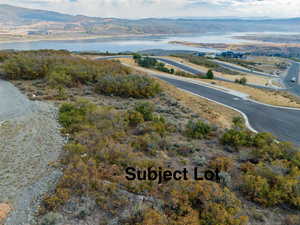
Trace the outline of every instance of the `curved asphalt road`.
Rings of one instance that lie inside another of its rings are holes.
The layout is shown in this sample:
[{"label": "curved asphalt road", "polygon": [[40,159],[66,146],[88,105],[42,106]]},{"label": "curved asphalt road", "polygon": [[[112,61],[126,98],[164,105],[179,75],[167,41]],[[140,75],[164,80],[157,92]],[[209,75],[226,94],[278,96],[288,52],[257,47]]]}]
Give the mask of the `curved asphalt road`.
[{"label": "curved asphalt road", "polygon": [[[179,68],[186,72],[188,72],[192,74],[201,76],[202,75],[206,75],[207,71],[203,71],[178,62],[174,60],[158,57],[152,56],[151,57],[156,59],[157,60],[162,62]],[[263,89],[274,90],[283,90],[285,89],[270,87],[266,86],[258,85],[248,83],[245,85],[252,87]],[[124,55],[126,56],[112,56],[100,57],[96,59],[98,60],[107,60],[119,58],[132,58],[132,56]],[[217,77],[213,78],[216,80],[218,80],[232,83],[236,83],[235,82],[229,79]]]},{"label": "curved asphalt road", "polygon": [[32,111],[33,110],[33,106],[32,102],[27,99],[19,90],[10,83],[6,81],[0,79],[0,123],[6,120],[18,117]]},{"label": "curved asphalt road", "polygon": [[267,77],[278,77],[278,76],[270,74],[268,74],[261,72],[252,70],[238,66],[237,66],[233,64],[226,63],[219,60],[211,60],[215,63],[216,63],[221,66],[227,69],[236,71],[241,72],[249,73],[255,75]]},{"label": "curved asphalt road", "polygon": [[250,125],[256,130],[260,132],[271,132],[282,141],[287,141],[292,142],[299,146],[300,146],[300,110],[291,109],[274,107],[262,104],[249,100],[245,100],[224,92],[214,89],[197,84],[191,83],[187,81],[178,80],[175,78],[165,77],[167,76],[154,75],[157,77],[177,87],[182,89],[204,97],[218,102],[237,109],[245,113],[249,120]]},{"label": "curved asphalt road", "polygon": [[[165,63],[172,65],[181,69],[192,74],[197,75],[204,75],[207,73],[204,71],[202,71],[198,69],[193,68],[182,63],[179,63],[174,60],[167,59],[158,57],[152,57],[154,58]],[[283,89],[271,87],[266,86],[258,85],[248,83],[245,85],[252,87],[263,89],[274,90],[283,90]],[[213,78],[216,80],[218,80],[232,83],[236,83],[235,82],[229,79],[222,78],[218,77]]]},{"label": "curved asphalt road", "polygon": [[[296,95],[300,96],[300,63],[296,62],[292,62],[292,65],[289,70],[288,73],[285,78],[284,81],[285,86],[287,87],[289,91]],[[296,82],[291,82],[291,81],[294,76],[296,78]]]},{"label": "curved asphalt road", "polygon": [[[172,77],[172,76],[153,75],[179,88],[209,99],[234,108],[243,112],[248,118],[251,127],[260,132],[269,132],[276,136],[279,140],[292,142],[298,146],[300,146],[300,110],[276,107],[271,106],[248,100],[243,99],[231,94],[202,85],[193,83],[176,78],[176,76]],[[179,63],[174,62],[171,60],[166,59],[164,62],[177,66],[193,73],[198,72],[197,70]],[[112,59],[111,57],[107,57],[104,59]]]}]

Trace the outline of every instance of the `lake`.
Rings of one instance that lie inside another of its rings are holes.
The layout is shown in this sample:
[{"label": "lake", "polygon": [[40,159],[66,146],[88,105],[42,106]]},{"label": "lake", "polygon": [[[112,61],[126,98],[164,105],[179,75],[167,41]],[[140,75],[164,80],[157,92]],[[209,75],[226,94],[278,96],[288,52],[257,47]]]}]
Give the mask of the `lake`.
[{"label": "lake", "polygon": [[47,41],[20,42],[12,43],[0,43],[0,49],[30,50],[47,49],[65,49],[71,51],[91,51],[106,52],[106,51],[114,53],[129,51],[139,51],[153,49],[176,50],[186,50],[210,52],[216,52],[216,50],[212,49],[199,48],[195,47],[178,45],[168,43],[171,41],[182,41],[204,43],[241,43],[254,42],[252,41],[242,40],[231,38],[234,36],[241,36],[250,34],[248,33],[232,33],[226,34],[222,33],[207,33],[209,34],[188,35],[166,36],[135,37],[129,38],[102,38],[89,40]]}]

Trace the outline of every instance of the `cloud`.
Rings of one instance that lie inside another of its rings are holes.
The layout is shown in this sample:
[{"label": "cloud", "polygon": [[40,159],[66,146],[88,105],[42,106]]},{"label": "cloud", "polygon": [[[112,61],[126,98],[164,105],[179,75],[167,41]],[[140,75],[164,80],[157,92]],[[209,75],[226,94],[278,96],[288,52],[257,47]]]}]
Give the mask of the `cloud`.
[{"label": "cloud", "polygon": [[205,17],[228,16],[236,16],[247,17],[251,16],[260,17],[293,17],[300,16],[300,0],[0,0],[0,3],[4,3],[33,8],[38,8],[57,11],[65,13],[76,14],[82,14],[90,16],[107,17],[137,18],[150,17],[175,17],[190,16]]}]

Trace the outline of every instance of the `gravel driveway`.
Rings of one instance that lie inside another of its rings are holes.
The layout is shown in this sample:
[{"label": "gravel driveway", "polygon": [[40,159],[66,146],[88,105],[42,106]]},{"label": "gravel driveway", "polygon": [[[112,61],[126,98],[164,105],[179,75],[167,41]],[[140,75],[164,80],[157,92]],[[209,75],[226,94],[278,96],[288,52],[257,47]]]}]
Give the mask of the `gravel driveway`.
[{"label": "gravel driveway", "polygon": [[57,109],[54,105],[49,103],[29,101],[20,91],[11,84],[5,81],[0,81],[0,121],[4,121],[0,126],[0,202],[8,202],[12,205],[13,209],[5,224],[9,225],[17,225],[34,224],[34,215],[42,195],[52,189],[60,176],[62,172],[49,166],[49,163],[56,161],[60,154],[65,141],[61,136],[59,131],[60,127],[57,121]]},{"label": "gravel driveway", "polygon": [[34,104],[27,99],[23,94],[10,83],[6,81],[0,79],[0,123],[4,120],[15,118],[19,116],[24,115],[34,110]]}]

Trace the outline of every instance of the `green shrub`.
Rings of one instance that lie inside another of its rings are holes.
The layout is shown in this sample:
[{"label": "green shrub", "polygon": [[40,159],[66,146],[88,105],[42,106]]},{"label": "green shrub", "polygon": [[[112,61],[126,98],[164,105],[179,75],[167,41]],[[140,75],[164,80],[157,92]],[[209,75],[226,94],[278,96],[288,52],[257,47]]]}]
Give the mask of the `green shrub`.
[{"label": "green shrub", "polygon": [[137,54],[136,53],[133,57],[135,61],[138,65],[142,67],[155,69],[160,71],[172,74],[176,73],[174,69],[167,69],[169,68],[165,67],[165,64],[157,61],[155,58],[147,57],[142,57],[141,55]]},{"label": "green shrub", "polygon": [[137,131],[136,129],[135,134],[140,135],[155,133],[156,133],[163,137],[163,136],[167,135],[166,134],[169,130],[168,124],[167,124],[164,122],[156,120],[157,121],[153,120],[155,121],[149,121],[139,125],[137,128]]},{"label": "green shrub", "polygon": [[0,62],[3,62],[13,55],[15,53],[12,51],[0,51]]},{"label": "green shrub", "polygon": [[216,157],[212,159],[209,163],[209,168],[215,169],[219,169],[221,171],[227,172],[231,170],[234,166],[234,163],[232,159],[227,157]]},{"label": "green shrub", "polygon": [[233,121],[234,128],[241,129],[245,128],[244,119],[241,117],[234,117],[232,123]]},{"label": "green shrub", "polygon": [[268,183],[267,179],[263,178],[259,176],[250,175],[246,175],[244,176],[243,177],[243,184],[241,188],[242,192],[246,193],[247,197],[248,197],[252,200],[260,203],[264,205],[267,205],[268,201],[267,197],[270,192],[270,187]]},{"label": "green shrub", "polygon": [[[239,214],[241,205],[241,203],[235,195],[226,188],[222,189],[220,185],[213,182],[203,181],[199,181],[195,183],[183,183],[182,185],[178,185],[174,184],[173,190],[171,192],[171,205],[169,206],[173,208],[175,218],[179,218],[184,219],[182,224],[218,225],[216,224],[224,225],[243,225],[248,224],[247,217],[242,216]],[[192,214],[193,210],[197,210],[198,213],[193,215],[196,216],[201,220],[193,220]],[[179,199],[178,196],[182,196]]]},{"label": "green shrub", "polygon": [[47,74],[49,70],[49,66],[50,64],[49,59],[43,56],[37,57],[36,55],[32,54],[23,54],[19,53],[21,54],[14,55],[5,61],[3,65],[2,66],[4,70],[7,79],[20,79],[29,80],[41,78],[44,78]]},{"label": "green shrub", "polygon": [[128,75],[131,70],[123,66],[119,62],[107,61],[101,61],[89,60],[69,55],[63,51],[30,51],[28,52],[22,52],[13,54],[7,58],[2,66],[4,70],[6,79],[22,79],[29,80],[46,78],[49,83],[53,85],[74,86],[81,84],[95,83],[98,77],[108,75]]},{"label": "green shrub", "polygon": [[242,85],[246,85],[247,83],[247,78],[243,77],[241,79],[237,79],[236,78],[235,83],[238,83]]},{"label": "green shrub", "polygon": [[136,62],[141,66],[147,68],[154,68],[157,64],[158,63],[156,59],[148,57],[136,57]]},{"label": "green shrub", "polygon": [[214,74],[212,70],[208,70],[207,75],[206,73],[206,78],[209,79],[214,79]]},{"label": "green shrub", "polygon": [[66,100],[68,96],[67,93],[66,89],[63,87],[59,85],[59,86],[56,87],[57,91],[57,99],[60,100]]},{"label": "green shrub", "polygon": [[98,78],[96,86],[96,92],[103,94],[110,95],[114,95],[122,97],[145,98],[149,98],[154,97],[161,92],[160,85],[152,79],[145,76],[137,75],[113,75],[115,76],[109,75],[105,75],[107,76],[102,76]]},{"label": "green shrub", "polygon": [[58,85],[67,86],[72,86],[73,81],[71,75],[67,73],[67,71],[62,69],[60,70],[56,69],[56,70],[49,72],[48,77],[49,84],[54,87]]},{"label": "green shrub", "polygon": [[154,135],[152,135],[146,134],[142,136],[138,136],[133,142],[132,145],[137,151],[141,151],[153,156],[155,156],[157,152],[159,149],[159,136],[157,137]]},{"label": "green shrub", "polygon": [[200,139],[205,138],[210,134],[212,130],[211,126],[210,126],[202,121],[201,120],[195,121],[190,120],[187,125],[186,127],[186,131],[185,132],[188,137],[196,139]]},{"label": "green shrub", "polygon": [[130,125],[133,126],[137,126],[139,124],[144,122],[144,118],[143,114],[140,113],[140,112],[132,110],[129,110],[127,113],[127,119]]},{"label": "green shrub", "polygon": [[87,113],[92,111],[95,110],[95,106],[88,102],[83,100],[80,100],[75,103],[66,103],[61,106],[59,112],[59,121],[67,130],[72,131],[73,131],[74,126],[84,123],[86,121],[86,117]]},{"label": "green shrub", "polygon": [[222,137],[221,140],[222,144],[227,145],[229,145],[237,148],[240,146],[251,146],[252,144],[252,134],[248,131],[241,130],[241,131],[233,129],[229,129],[231,130],[226,131]]},{"label": "green shrub", "polygon": [[139,54],[135,53],[134,55],[133,53],[133,58],[137,63],[138,61],[139,60],[143,57]]},{"label": "green shrub", "polygon": [[163,121],[165,120],[155,120],[149,123],[149,127],[147,128],[150,132],[154,132],[159,134],[159,135],[163,137],[164,136],[165,136],[168,131],[168,129],[167,124]]},{"label": "green shrub", "polygon": [[153,104],[148,102],[141,102],[137,104],[136,103],[135,110],[138,112],[142,114],[145,121],[152,121],[154,117],[154,112],[155,108]]},{"label": "green shrub", "polygon": [[263,133],[259,133],[254,136],[253,141],[253,145],[256,147],[260,148],[264,146],[270,146],[271,144],[276,142],[276,140],[274,136],[270,133],[261,132]]}]

